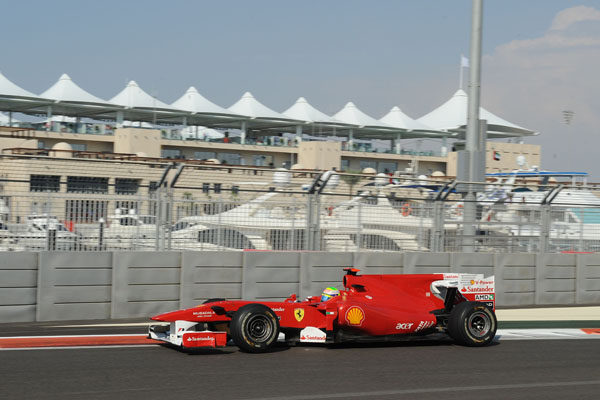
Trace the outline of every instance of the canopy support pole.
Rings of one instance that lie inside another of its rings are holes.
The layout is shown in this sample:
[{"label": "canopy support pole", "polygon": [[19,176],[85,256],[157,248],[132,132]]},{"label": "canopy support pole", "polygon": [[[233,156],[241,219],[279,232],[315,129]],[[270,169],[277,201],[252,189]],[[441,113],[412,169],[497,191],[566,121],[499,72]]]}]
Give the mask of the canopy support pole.
[{"label": "canopy support pole", "polygon": [[245,144],[246,138],[247,123],[246,121],[242,121],[241,126],[241,137],[240,142],[241,144]]},{"label": "canopy support pole", "polygon": [[302,126],[300,125],[296,125],[296,130],[294,139],[294,143],[298,146],[301,141],[302,135]]},{"label": "canopy support pole", "polygon": [[9,111],[9,127],[12,127],[12,111]]},{"label": "canopy support pole", "polygon": [[47,109],[47,118],[46,131],[50,131],[51,126],[52,122],[51,120],[52,118],[52,106],[48,106]]},{"label": "canopy support pole", "polygon": [[187,128],[187,116],[184,116],[183,119],[182,123],[184,128]]},{"label": "canopy support pole", "polygon": [[122,128],[123,126],[123,122],[124,118],[123,111],[117,111],[116,114],[116,127],[118,128]]},{"label": "canopy support pole", "polygon": [[397,133],[397,136],[395,142],[395,153],[397,154],[401,154],[401,140],[402,136],[401,133]]},{"label": "canopy support pole", "polygon": [[353,151],[353,129],[351,129],[349,130],[348,143],[348,149],[349,151]]},{"label": "canopy support pole", "polygon": [[445,158],[448,154],[447,138],[445,135],[442,139],[442,146],[440,151],[440,155]]}]

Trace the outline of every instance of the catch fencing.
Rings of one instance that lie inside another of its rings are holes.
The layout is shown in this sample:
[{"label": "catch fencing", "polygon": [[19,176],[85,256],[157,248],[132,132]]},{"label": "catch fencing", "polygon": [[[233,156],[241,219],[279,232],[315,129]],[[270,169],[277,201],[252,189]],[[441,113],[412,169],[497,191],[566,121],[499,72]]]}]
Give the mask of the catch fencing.
[{"label": "catch fencing", "polygon": [[282,300],[295,292],[300,298],[319,294],[326,286],[341,285],[343,267],[354,266],[366,274],[396,274],[457,272],[496,275],[496,305],[501,306],[578,305],[600,304],[600,254],[517,254],[431,253],[319,252],[175,252],[43,252],[0,252],[0,320],[6,322],[148,317],[155,314],[196,305],[209,298],[261,300]]},{"label": "catch fencing", "polygon": [[519,181],[479,184],[395,174],[359,174],[217,165],[198,162],[162,163],[124,160],[89,160],[4,156],[0,160],[0,251],[226,251],[265,250],[349,252],[486,252],[498,253],[531,252],[541,253],[594,252],[600,250],[600,190],[591,185],[572,182],[544,182],[531,178]]}]

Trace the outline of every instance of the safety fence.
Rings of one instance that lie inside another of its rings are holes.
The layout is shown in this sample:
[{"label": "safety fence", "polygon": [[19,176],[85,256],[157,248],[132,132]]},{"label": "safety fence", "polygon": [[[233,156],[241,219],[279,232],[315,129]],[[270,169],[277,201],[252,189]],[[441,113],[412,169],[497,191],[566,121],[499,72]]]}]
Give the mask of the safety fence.
[{"label": "safety fence", "polygon": [[217,165],[200,162],[160,163],[136,160],[80,160],[61,158],[0,156],[0,251],[231,251],[254,250],[320,251],[427,252],[595,252],[600,250],[600,191],[593,186],[570,181],[552,183],[531,178],[521,181],[509,177],[503,181],[478,184],[398,174],[361,174]]},{"label": "safety fence", "polygon": [[317,295],[326,287],[332,285],[341,286],[343,267],[354,266],[367,274],[399,274],[456,272],[495,275],[497,306],[573,305],[600,304],[600,254],[556,254],[412,253],[334,252],[178,252],[0,252],[0,320],[4,322],[148,317],[158,313],[196,305],[209,298],[264,300],[282,300],[294,292],[302,298],[311,295]]}]

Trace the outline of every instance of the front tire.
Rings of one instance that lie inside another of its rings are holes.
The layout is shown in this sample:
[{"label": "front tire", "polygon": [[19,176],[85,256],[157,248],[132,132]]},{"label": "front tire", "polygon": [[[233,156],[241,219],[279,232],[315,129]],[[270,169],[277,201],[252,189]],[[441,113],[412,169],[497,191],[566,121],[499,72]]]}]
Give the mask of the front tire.
[{"label": "front tire", "polygon": [[448,322],[448,333],[452,339],[459,344],[472,347],[478,347],[488,345],[494,338],[497,328],[497,320],[493,311],[483,303],[475,302],[461,302],[452,309]]},{"label": "front tire", "polygon": [[230,324],[230,335],[235,344],[243,351],[253,353],[260,353],[268,351],[278,338],[279,332],[279,321],[275,313],[268,307],[262,304],[253,303],[243,306],[235,313]]}]

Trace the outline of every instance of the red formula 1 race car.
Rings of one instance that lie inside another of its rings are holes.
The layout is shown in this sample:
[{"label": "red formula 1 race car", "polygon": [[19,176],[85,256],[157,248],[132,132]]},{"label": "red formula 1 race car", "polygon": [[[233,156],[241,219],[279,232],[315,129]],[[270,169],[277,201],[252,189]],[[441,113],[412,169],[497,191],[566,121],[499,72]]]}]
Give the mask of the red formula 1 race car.
[{"label": "red formula 1 race car", "polygon": [[230,338],[242,351],[257,353],[266,352],[277,340],[282,333],[287,343],[293,346],[299,342],[328,343],[371,340],[396,340],[435,333],[446,333],[457,343],[468,346],[485,346],[493,340],[497,327],[495,312],[494,277],[486,278],[481,275],[465,274],[371,275],[359,275],[357,269],[346,268],[347,273],[343,279],[344,290],[337,296],[325,301],[318,297],[311,297],[299,302],[294,294],[282,302],[211,299],[196,307],[171,312],[151,317],[156,321],[170,322],[168,325],[154,325],[149,327],[149,337],[186,348],[211,347],[224,347]]}]

